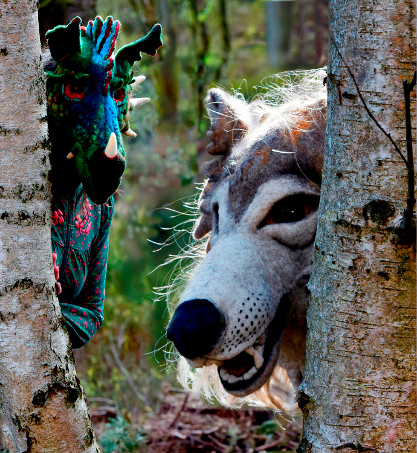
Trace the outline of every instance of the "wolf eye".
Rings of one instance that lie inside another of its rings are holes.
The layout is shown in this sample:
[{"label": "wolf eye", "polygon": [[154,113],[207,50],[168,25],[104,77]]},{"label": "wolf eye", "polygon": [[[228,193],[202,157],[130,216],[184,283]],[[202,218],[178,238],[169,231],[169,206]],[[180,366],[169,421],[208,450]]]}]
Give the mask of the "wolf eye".
[{"label": "wolf eye", "polygon": [[85,94],[85,90],[83,86],[75,83],[69,83],[64,86],[64,88],[63,93],[66,98],[70,100],[79,100],[83,99]]},{"label": "wolf eye", "polygon": [[318,208],[319,202],[319,197],[312,195],[305,195],[302,194],[298,195],[289,196],[277,202],[271,209],[268,214],[257,228],[261,228],[267,225],[285,223],[292,223],[300,221],[309,216],[312,212]]},{"label": "wolf eye", "polygon": [[118,103],[124,102],[123,101],[125,97],[124,91],[121,89],[119,89],[114,92],[114,100]]}]

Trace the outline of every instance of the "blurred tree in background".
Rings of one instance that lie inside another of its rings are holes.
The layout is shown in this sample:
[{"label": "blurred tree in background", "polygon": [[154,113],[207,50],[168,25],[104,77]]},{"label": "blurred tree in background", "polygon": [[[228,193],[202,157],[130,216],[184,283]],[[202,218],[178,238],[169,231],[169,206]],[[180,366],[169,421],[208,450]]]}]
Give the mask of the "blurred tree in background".
[{"label": "blurred tree in background", "polygon": [[[75,352],[77,371],[89,399],[107,397],[117,402],[119,408],[137,418],[141,413],[153,410],[162,397],[161,386],[164,381],[175,383],[175,376],[167,374],[164,353],[166,346],[165,330],[168,320],[165,301],[157,301],[153,288],[167,285],[174,265],[157,268],[171,255],[178,255],[191,239],[186,231],[172,237],[173,227],[181,222],[191,231],[193,214],[185,213],[184,200],[196,199],[196,184],[204,179],[201,163],[205,158],[205,134],[209,127],[204,108],[204,98],[208,89],[217,84],[229,89],[233,88],[250,98],[257,92],[251,88],[262,84],[263,79],[280,70],[269,66],[265,43],[265,6],[262,0],[122,0],[41,0],[39,12],[41,35],[56,25],[67,23],[76,15],[81,16],[84,24],[97,14],[104,16],[111,15],[122,22],[122,31],[119,38],[118,47],[145,35],[156,21],[162,24],[164,45],[155,58],[145,56],[136,70],[147,77],[139,95],[150,97],[152,101],[136,112],[131,121],[132,128],[137,134],[136,138],[124,138],[128,166],[116,204],[115,218],[112,225],[104,326],[87,346]],[[327,0],[294,0],[290,63],[284,69],[324,65],[327,52]]]}]

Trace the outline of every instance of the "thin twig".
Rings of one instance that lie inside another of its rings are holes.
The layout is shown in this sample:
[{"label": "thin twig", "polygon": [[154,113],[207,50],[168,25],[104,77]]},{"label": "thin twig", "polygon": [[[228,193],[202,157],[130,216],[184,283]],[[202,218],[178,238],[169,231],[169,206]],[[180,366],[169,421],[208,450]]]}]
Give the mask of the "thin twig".
[{"label": "thin twig", "polygon": [[206,436],[213,442],[213,444],[217,446],[220,450],[225,452],[231,450],[228,445],[225,445],[218,440],[213,436],[210,434]]},{"label": "thin twig", "polygon": [[114,401],[108,398],[102,397],[89,397],[88,400],[89,403],[99,403],[104,404],[108,406],[117,406],[117,403]]},{"label": "thin twig", "polygon": [[270,442],[270,443],[262,445],[254,449],[256,450],[253,451],[258,452],[275,447],[276,446],[281,443],[281,439],[278,439],[278,440]]},{"label": "thin twig", "polygon": [[170,422],[169,428],[172,428],[175,424],[180,416],[186,405],[189,397],[189,393],[187,393],[184,398],[182,405],[176,414],[174,418],[171,423]]},{"label": "thin twig", "polygon": [[364,107],[370,118],[374,121],[377,126],[390,141],[394,147],[397,152],[401,157],[405,163],[408,169],[410,169],[410,165],[409,163],[397,145],[392,138],[390,134],[385,131],[374,116],[368,107],[364,99],[354,76],[349,66],[342,55],[337,46],[333,38],[331,36],[330,39],[336,50],[339,56],[345,65],[348,72],[357,90],[359,96],[362,102]]},{"label": "thin twig", "polygon": [[[208,442],[203,440],[203,439],[188,435],[189,439],[197,443],[199,443],[202,445],[209,447],[213,449],[214,448],[213,443],[214,442]],[[223,453],[227,452],[228,450],[228,446],[219,443],[220,445],[216,445],[215,447],[215,451],[219,451]],[[223,445],[223,448],[219,446],[222,445]]]},{"label": "thin twig", "polygon": [[121,360],[114,341],[113,335],[110,332],[109,337],[110,346],[113,357],[117,365],[124,376],[125,376],[126,380],[139,400],[146,406],[151,406],[146,396],[142,394],[136,385],[132,377],[127,369]]}]

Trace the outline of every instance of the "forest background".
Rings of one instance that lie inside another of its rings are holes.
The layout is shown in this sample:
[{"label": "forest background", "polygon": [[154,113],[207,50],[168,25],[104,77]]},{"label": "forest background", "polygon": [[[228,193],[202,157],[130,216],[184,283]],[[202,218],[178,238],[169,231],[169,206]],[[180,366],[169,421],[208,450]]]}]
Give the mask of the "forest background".
[{"label": "forest background", "polygon": [[[76,15],[81,16],[84,24],[96,15],[111,15],[123,23],[118,48],[145,35],[156,21],[162,23],[164,46],[153,59],[146,56],[135,69],[136,73],[147,77],[138,96],[151,98],[151,102],[137,110],[131,121],[131,127],[137,134],[137,138],[125,137],[128,164],[116,202],[115,214],[111,229],[104,325],[87,346],[74,352],[77,372],[90,402],[112,400],[126,420],[136,421],[157,411],[168,390],[177,386],[175,372],[170,366],[167,354],[170,349],[165,336],[168,314],[164,292],[173,275],[188,263],[170,259],[180,255],[190,244],[199,184],[205,179],[202,165],[206,158],[207,132],[209,124],[204,107],[204,98],[209,88],[217,85],[240,93],[249,100],[277,81],[273,74],[286,69],[311,68],[325,65],[327,56],[327,0],[293,0],[287,27],[288,41],[287,60],[276,67],[270,65],[267,54],[265,1],[259,0],[74,0],[40,0],[39,12],[41,42],[45,44],[44,33],[58,24],[65,24]],[[172,263],[161,266],[167,259]]]},{"label": "forest background", "polygon": [[116,203],[115,214],[111,231],[104,325],[88,345],[75,353],[77,373],[89,398],[106,397],[115,401],[122,410],[135,418],[141,410],[153,411],[162,397],[161,388],[169,384],[175,385],[175,376],[166,359],[166,351],[170,349],[165,336],[168,314],[165,297],[158,296],[169,283],[177,263],[160,267],[168,258],[181,254],[191,241],[190,233],[197,213],[194,208],[199,184],[205,179],[201,164],[205,160],[206,134],[209,124],[203,103],[208,88],[218,85],[239,92],[248,99],[262,92],[266,85],[277,82],[273,74],[284,69],[317,67],[326,63],[327,2],[294,2],[291,13],[292,21],[287,62],[282,62],[279,68],[270,66],[267,55],[265,2],[257,0],[208,0],[202,1],[180,0],[88,0],[73,2],[66,0],[42,0],[40,4],[39,15],[42,44],[47,30],[80,14],[84,22],[98,14],[104,17],[111,15],[123,23],[118,47],[145,35],[156,21],[162,23],[164,45],[155,58],[144,57],[134,70],[147,77],[138,96],[151,98],[150,103],[138,109],[131,121],[136,138],[125,137],[128,165]]}]

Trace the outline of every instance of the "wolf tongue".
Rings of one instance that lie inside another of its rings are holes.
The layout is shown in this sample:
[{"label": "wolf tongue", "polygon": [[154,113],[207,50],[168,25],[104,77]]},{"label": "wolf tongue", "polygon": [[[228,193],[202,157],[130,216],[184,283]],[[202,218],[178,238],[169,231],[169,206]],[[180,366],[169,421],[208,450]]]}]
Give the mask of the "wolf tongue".
[{"label": "wolf tongue", "polygon": [[235,357],[227,361],[224,365],[227,369],[230,374],[236,376],[242,376],[253,367],[254,363],[252,356],[245,352],[242,352]]}]

